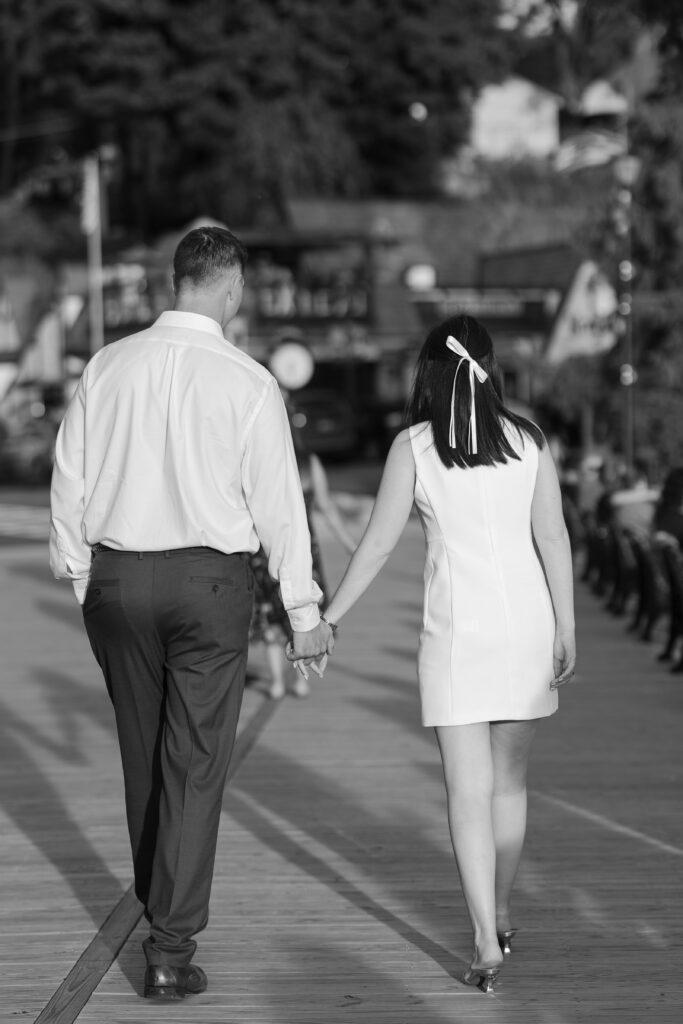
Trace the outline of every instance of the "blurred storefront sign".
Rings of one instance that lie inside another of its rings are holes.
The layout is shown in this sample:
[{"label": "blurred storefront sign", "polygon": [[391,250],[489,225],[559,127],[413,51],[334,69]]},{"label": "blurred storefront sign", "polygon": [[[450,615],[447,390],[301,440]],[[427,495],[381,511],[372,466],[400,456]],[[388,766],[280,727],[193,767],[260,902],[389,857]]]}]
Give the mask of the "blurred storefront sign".
[{"label": "blurred storefront sign", "polygon": [[552,366],[574,356],[593,356],[610,350],[616,343],[618,336],[618,304],[616,292],[605,275],[593,261],[586,261],[578,268],[551,329],[545,353],[545,361]]},{"label": "blurred storefront sign", "polygon": [[503,357],[506,349],[521,358],[542,358],[546,363],[555,364],[575,355],[597,355],[610,349],[617,340],[617,298],[614,288],[596,263],[587,260],[579,264],[563,292],[556,288],[526,288],[512,289],[489,287],[480,289],[442,288],[414,295],[413,299],[426,326],[430,326],[442,318],[465,312],[480,319],[491,333]]},{"label": "blurred storefront sign", "polygon": [[446,317],[461,314],[472,315],[482,322],[492,336],[505,382],[505,390],[508,397],[524,403],[532,403],[534,395],[534,373],[540,362],[551,324],[561,299],[561,292],[553,288],[468,288],[453,287],[437,289],[414,295],[412,299],[427,330]]},{"label": "blurred storefront sign", "polygon": [[[509,396],[532,403],[535,389],[534,378],[541,365],[555,365],[572,356],[597,355],[610,349],[617,340],[617,301],[614,288],[595,262],[586,260],[578,263],[567,275],[565,287],[507,288],[490,286],[479,288],[437,288],[411,297],[427,328],[448,316],[465,313],[479,318],[492,335]],[[501,277],[510,276],[510,269],[501,255],[497,272]],[[524,256],[518,253],[515,258],[523,268]]]},{"label": "blurred storefront sign", "polygon": [[490,288],[478,289],[453,287],[432,289],[412,296],[412,300],[417,307],[426,326],[430,326],[440,319],[461,313],[476,317],[485,323],[490,322],[499,328],[506,324],[541,329],[546,327],[560,300],[560,293],[554,290],[542,289],[516,289]]}]

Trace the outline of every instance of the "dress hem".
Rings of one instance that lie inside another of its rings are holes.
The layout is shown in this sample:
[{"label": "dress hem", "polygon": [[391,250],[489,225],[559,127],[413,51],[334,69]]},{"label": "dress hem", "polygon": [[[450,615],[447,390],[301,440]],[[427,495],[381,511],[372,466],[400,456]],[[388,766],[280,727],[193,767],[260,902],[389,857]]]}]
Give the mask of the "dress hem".
[{"label": "dress hem", "polygon": [[506,721],[532,721],[541,718],[550,717],[558,711],[557,707],[552,710],[542,714],[530,715],[498,715],[494,717],[474,717],[460,718],[456,721],[443,721],[435,722],[422,720],[422,726],[426,728],[445,727],[450,726],[470,724],[501,722]]}]

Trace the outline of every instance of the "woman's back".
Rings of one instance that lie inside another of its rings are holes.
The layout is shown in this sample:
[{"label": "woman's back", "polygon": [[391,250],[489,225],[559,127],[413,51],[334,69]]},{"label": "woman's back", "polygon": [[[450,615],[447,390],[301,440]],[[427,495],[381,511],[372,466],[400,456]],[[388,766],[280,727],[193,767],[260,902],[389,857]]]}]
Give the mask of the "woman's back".
[{"label": "woman's back", "polygon": [[514,933],[510,921],[510,895],[519,864],[526,822],[526,765],[536,720],[557,710],[557,687],[572,677],[575,661],[572,562],[556,469],[542,432],[536,425],[510,412],[504,405],[501,375],[488,331],[473,317],[458,313],[432,328],[419,352],[407,411],[408,429],[397,434],[389,453],[368,527],[327,613],[336,622],[368,587],[399,540],[413,504],[417,505],[427,540],[423,622],[417,659],[423,724],[435,727],[446,783],[451,837],[474,936],[474,957],[462,980],[490,993]]},{"label": "woman's back", "polygon": [[518,457],[498,465],[468,468],[446,467],[437,454],[429,424],[419,424],[409,429],[416,473],[415,500],[427,538],[423,627],[420,644],[419,671],[425,724],[442,725],[488,720],[532,718],[553,713],[558,697],[548,689],[553,675],[552,651],[554,615],[543,572],[534,548],[531,530],[531,508],[538,467],[538,448],[534,442],[511,426],[505,428]]}]

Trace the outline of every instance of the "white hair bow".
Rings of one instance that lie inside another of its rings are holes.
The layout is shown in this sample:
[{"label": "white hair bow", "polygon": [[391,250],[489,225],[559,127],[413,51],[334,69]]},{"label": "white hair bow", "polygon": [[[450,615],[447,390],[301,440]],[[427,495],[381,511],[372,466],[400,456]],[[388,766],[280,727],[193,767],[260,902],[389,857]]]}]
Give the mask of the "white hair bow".
[{"label": "white hair bow", "polygon": [[451,402],[451,412],[449,432],[449,444],[451,448],[456,448],[455,423],[455,393],[457,378],[464,359],[468,364],[471,399],[470,417],[468,437],[468,451],[472,454],[478,454],[477,443],[476,416],[475,399],[475,377],[481,384],[487,380],[488,375],[459,341],[452,336],[448,336],[446,343],[447,347],[457,355],[461,357],[456,370],[453,383]]}]

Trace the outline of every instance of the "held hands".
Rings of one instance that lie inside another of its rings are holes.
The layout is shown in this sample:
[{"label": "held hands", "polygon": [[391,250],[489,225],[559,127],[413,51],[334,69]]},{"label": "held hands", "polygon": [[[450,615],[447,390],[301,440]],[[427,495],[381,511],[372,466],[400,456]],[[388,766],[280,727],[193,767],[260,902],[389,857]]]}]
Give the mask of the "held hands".
[{"label": "held hands", "polygon": [[285,652],[287,659],[292,662],[304,678],[308,678],[307,665],[322,679],[328,659],[334,648],[334,634],[329,624],[322,620],[313,629],[302,632],[293,631],[292,640],[287,646]]},{"label": "held hands", "polygon": [[569,681],[574,674],[576,658],[576,648],[574,635],[573,631],[556,631],[553,650],[554,677],[550,684],[550,689],[555,690],[560,686]]}]

